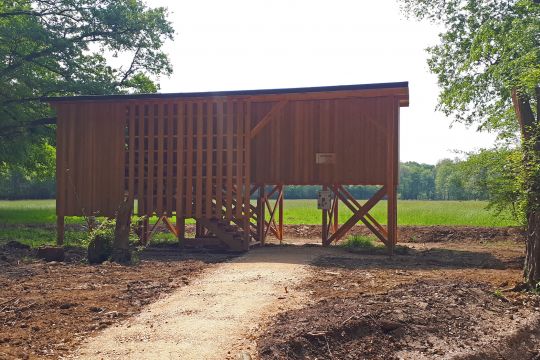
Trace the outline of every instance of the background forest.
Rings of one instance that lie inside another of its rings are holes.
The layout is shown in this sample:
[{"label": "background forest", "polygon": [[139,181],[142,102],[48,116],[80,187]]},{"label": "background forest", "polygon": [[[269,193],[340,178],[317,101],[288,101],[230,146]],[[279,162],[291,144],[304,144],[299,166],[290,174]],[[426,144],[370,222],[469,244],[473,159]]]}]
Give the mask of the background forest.
[{"label": "background forest", "polygon": [[[521,155],[518,151],[505,148],[499,148],[468,154],[465,159],[445,159],[440,161],[435,165],[410,162],[401,163],[400,170],[399,198],[403,200],[488,200],[496,211],[507,211],[516,217],[519,208],[520,198],[518,179],[519,171],[518,167]],[[0,199],[50,199],[55,198],[54,156],[51,156],[49,166],[44,165],[41,169],[29,171],[22,167],[12,167],[1,170],[0,177]],[[288,186],[284,192],[287,199],[315,199],[320,186]],[[367,199],[379,188],[375,186],[350,186],[349,190],[357,199]]]}]

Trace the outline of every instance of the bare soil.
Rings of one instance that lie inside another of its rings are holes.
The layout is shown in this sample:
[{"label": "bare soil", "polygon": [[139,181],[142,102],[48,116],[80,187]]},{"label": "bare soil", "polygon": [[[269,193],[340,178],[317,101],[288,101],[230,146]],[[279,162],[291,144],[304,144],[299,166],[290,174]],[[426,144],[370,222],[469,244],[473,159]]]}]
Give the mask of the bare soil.
[{"label": "bare soil", "polygon": [[411,244],[407,254],[390,257],[368,250],[352,254],[343,250],[319,258],[313,264],[311,275],[299,287],[310,294],[310,301],[302,308],[281,313],[270,320],[258,340],[258,351],[261,359],[507,359],[536,359],[540,357],[540,317],[538,297],[510,290],[522,279],[522,245],[511,241],[482,243],[469,241],[462,244],[440,243]]},{"label": "bare soil", "polygon": [[[234,259],[228,254],[182,252],[176,247],[150,247],[141,254],[139,264],[126,266],[109,263],[96,266],[87,265],[80,250],[68,249],[65,263],[46,263],[33,259],[34,251],[13,244],[0,246],[0,359],[49,359],[77,356],[108,358],[160,358],[216,358],[307,359],[445,359],[533,359],[540,358],[540,303],[537,296],[511,290],[521,280],[524,248],[522,234],[516,228],[495,228],[408,227],[400,229],[402,241],[408,240],[397,256],[389,257],[379,250],[348,250],[339,246],[324,249],[310,244],[320,242],[320,226],[294,226],[286,228],[286,243],[305,246],[266,247]],[[154,352],[136,352],[139,346]],[[196,355],[206,348],[205,357]],[[365,232],[361,226],[353,231]]]},{"label": "bare soil", "polygon": [[[482,227],[460,226],[398,226],[398,232],[399,242],[409,243],[412,242],[420,243],[425,242],[431,243],[436,242],[460,242],[464,240],[474,240],[475,242],[496,241],[523,241],[525,234],[523,229],[519,227]],[[320,243],[321,233],[321,225],[284,225],[284,233],[287,238],[298,239],[309,239],[310,242],[315,242]],[[348,235],[373,235],[364,225],[356,225],[349,231]]]},{"label": "bare soil", "polygon": [[68,250],[66,262],[47,263],[32,258],[34,251],[13,244],[0,247],[0,359],[16,359],[57,358],[70,352],[86,338],[90,337],[117,322],[137,314],[148,304],[178,288],[185,286],[196,275],[213,263],[223,261],[231,256],[221,254],[197,253],[181,253],[178,248],[150,248],[143,252],[139,264],[126,266],[110,263],[92,266],[81,261],[85,254],[76,249]]}]

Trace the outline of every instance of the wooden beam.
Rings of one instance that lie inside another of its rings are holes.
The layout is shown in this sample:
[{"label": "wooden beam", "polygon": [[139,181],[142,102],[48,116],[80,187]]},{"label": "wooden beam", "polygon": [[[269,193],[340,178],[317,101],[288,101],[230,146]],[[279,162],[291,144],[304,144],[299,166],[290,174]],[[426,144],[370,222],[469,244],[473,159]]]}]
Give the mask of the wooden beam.
[{"label": "wooden beam", "polygon": [[62,215],[57,215],[57,224],[56,228],[57,234],[57,240],[56,242],[57,246],[62,246],[64,242],[65,229],[64,222],[64,216]]},{"label": "wooden beam", "polygon": [[176,236],[174,237],[178,237],[178,228],[170,222],[169,218],[166,216],[161,217],[163,218],[162,220],[170,232]]},{"label": "wooden beam", "polygon": [[[327,215],[328,211],[324,209],[322,211],[322,244],[323,246],[327,246],[330,244],[328,240],[328,232]],[[327,190],[327,186],[323,186],[322,190],[325,191]]]},{"label": "wooden beam", "polygon": [[278,232],[279,234],[278,239],[280,240],[280,244],[282,243],[283,239],[283,222],[284,216],[283,212],[284,208],[284,192],[283,185],[280,185],[279,209],[278,220],[278,227],[279,225]]},{"label": "wooden beam", "polygon": [[289,101],[285,100],[279,102],[273,106],[269,112],[263,117],[251,131],[250,136],[252,140],[270,123],[274,116],[286,106],[288,102]]},{"label": "wooden beam", "polygon": [[[341,190],[350,201],[359,208],[363,207],[360,204],[344,186],[341,185],[337,187],[337,191]],[[375,225],[382,234],[386,237],[388,236],[386,229],[379,224],[376,220],[371,214],[367,213],[365,217]]]},{"label": "wooden beam", "polygon": [[364,206],[355,213],[328,239],[328,244],[341,238],[359,221],[364,217],[366,213],[370,211],[384,196],[386,193],[386,186],[383,186],[373,197],[368,200]]},{"label": "wooden beam", "polygon": [[182,245],[185,240],[185,219],[177,216],[176,221],[176,230],[178,242]]}]

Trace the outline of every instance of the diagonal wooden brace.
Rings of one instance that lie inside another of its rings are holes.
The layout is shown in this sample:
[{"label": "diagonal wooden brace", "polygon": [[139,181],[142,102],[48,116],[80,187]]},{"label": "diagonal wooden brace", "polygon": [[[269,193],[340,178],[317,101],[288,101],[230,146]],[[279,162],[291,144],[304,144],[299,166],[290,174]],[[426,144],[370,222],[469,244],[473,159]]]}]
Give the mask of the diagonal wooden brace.
[{"label": "diagonal wooden brace", "polygon": [[[353,214],[335,233],[330,236],[324,245],[328,245],[335,241],[340,239],[357,223],[363,219],[366,215],[386,194],[386,188],[384,185],[380,190],[375,193],[373,197],[368,200],[364,205],[357,209],[353,210]],[[374,229],[376,227],[371,227]]]}]

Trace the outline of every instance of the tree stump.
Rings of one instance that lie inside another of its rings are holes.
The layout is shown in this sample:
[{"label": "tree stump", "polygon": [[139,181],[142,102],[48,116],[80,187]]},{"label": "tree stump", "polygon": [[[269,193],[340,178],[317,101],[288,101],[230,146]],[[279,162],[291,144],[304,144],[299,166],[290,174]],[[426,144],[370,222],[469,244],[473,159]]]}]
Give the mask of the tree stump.
[{"label": "tree stump", "polygon": [[37,249],[37,253],[36,256],[41,259],[45,260],[47,262],[51,262],[53,261],[60,262],[64,261],[65,257],[64,248],[62,247],[46,246],[44,246]]},{"label": "tree stump", "polygon": [[116,217],[115,234],[112,249],[111,260],[120,263],[127,263],[131,261],[131,251],[129,245],[129,239],[132,207],[127,196],[125,196],[123,201],[120,205]]}]

